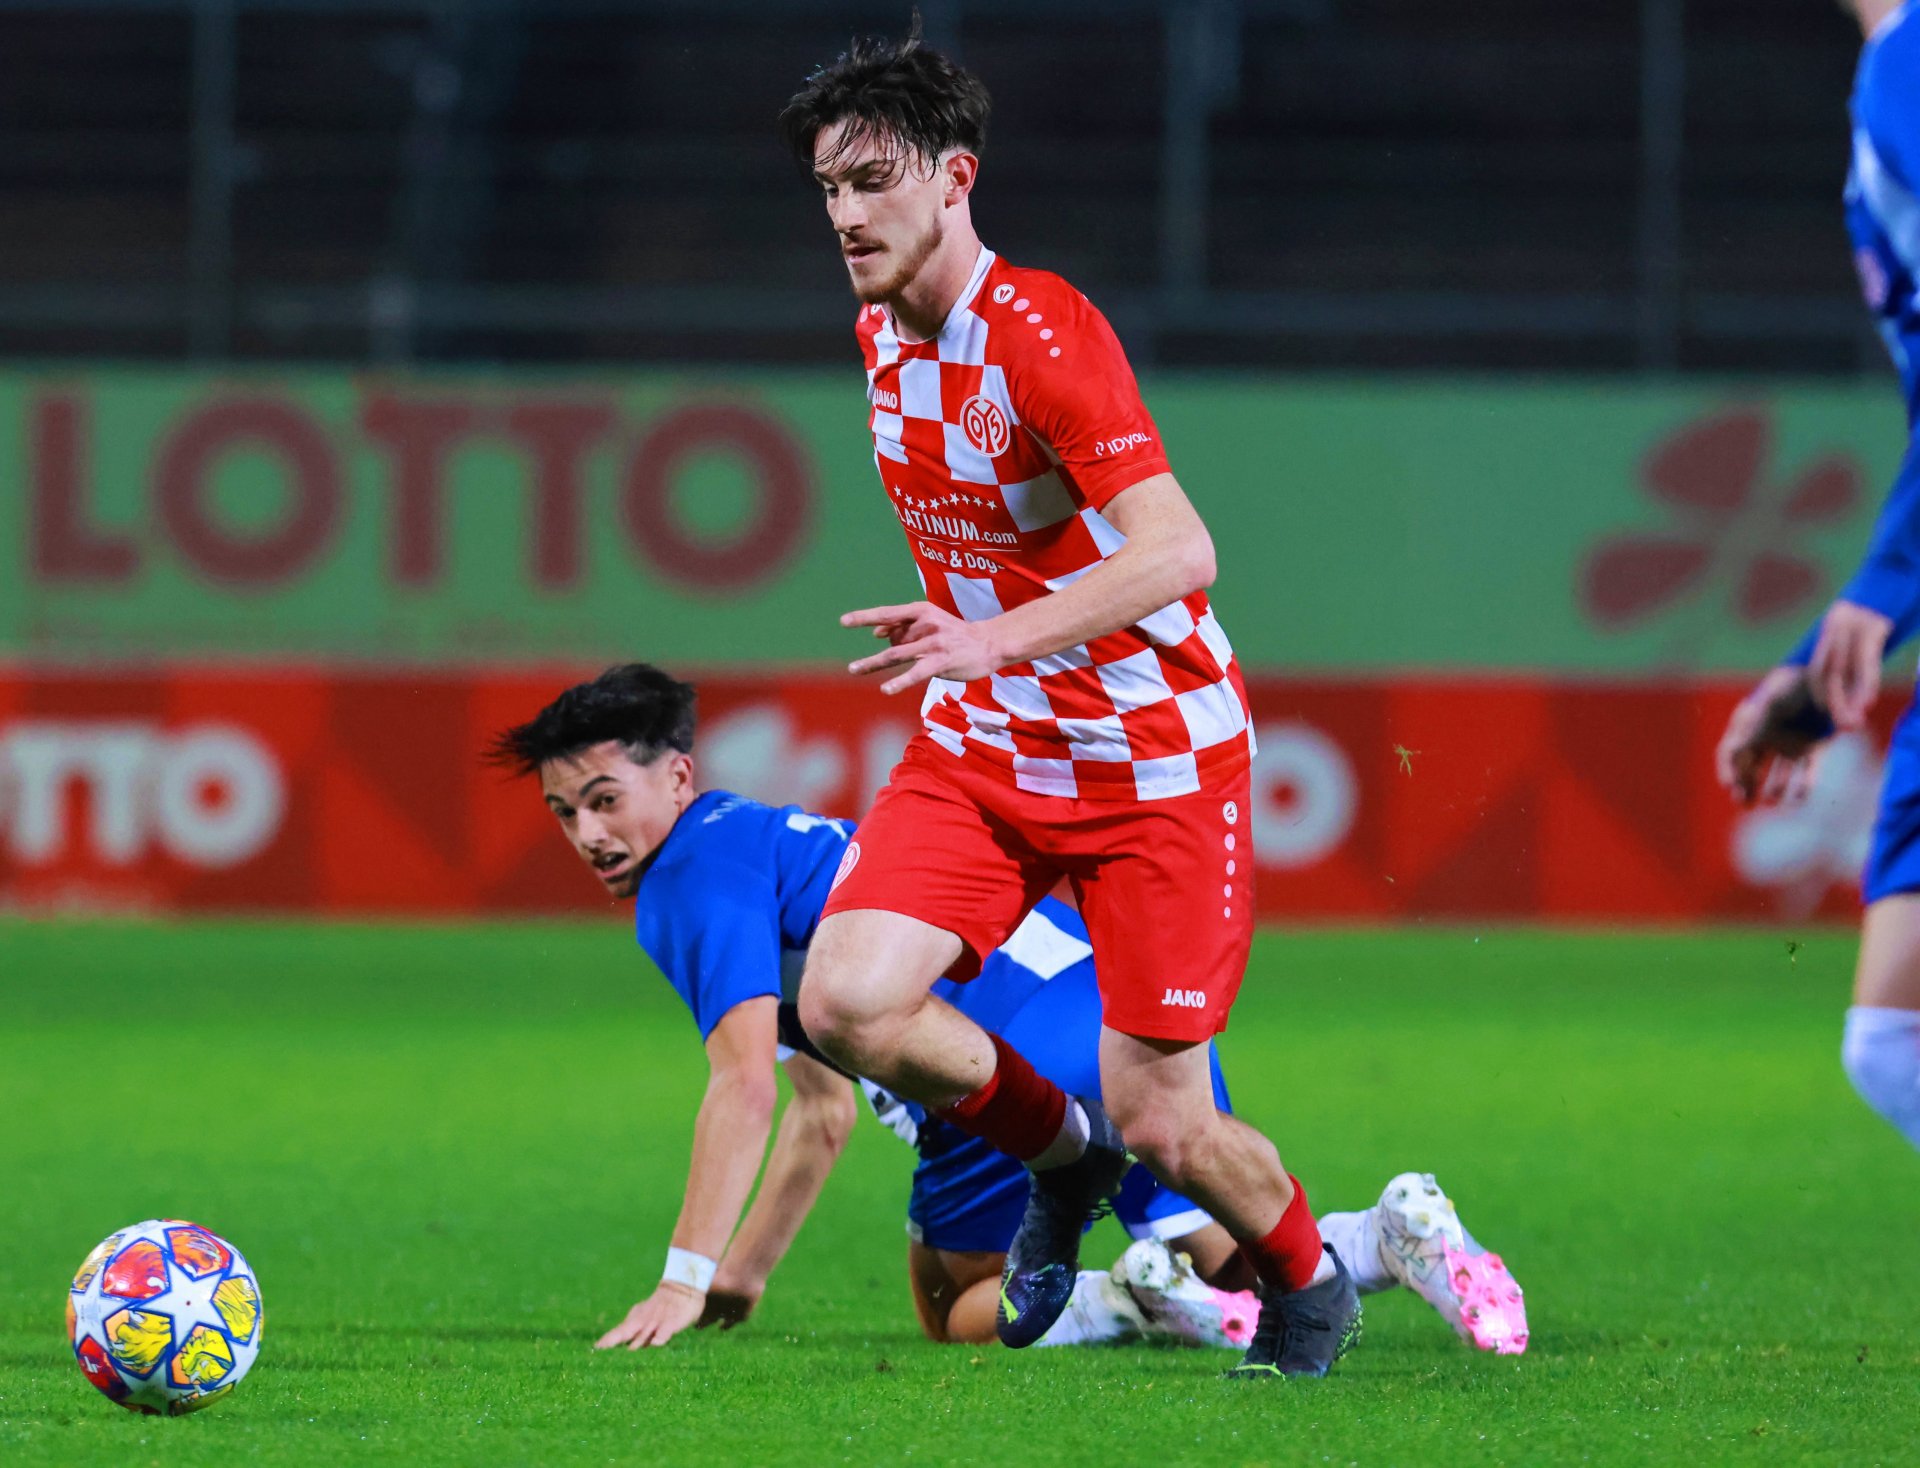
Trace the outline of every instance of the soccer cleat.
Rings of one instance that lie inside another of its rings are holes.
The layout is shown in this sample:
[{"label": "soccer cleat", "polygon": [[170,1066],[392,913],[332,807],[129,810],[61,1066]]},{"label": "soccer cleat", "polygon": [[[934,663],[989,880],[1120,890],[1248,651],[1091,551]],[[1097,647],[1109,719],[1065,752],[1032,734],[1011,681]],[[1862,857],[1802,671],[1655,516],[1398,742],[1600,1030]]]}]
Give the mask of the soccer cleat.
[{"label": "soccer cleat", "polygon": [[1396,1280],[1425,1299],[1460,1336],[1478,1349],[1516,1355],[1526,1351],[1529,1336],[1523,1292],[1507,1271],[1499,1255],[1488,1252],[1461,1226],[1454,1203],[1442,1192],[1431,1174],[1403,1173],[1389,1182],[1374,1212],[1381,1260]]},{"label": "soccer cleat", "polygon": [[1124,1285],[1109,1273],[1083,1271],[1069,1303],[1059,1319],[1037,1346],[1107,1344],[1136,1340],[1156,1334],[1156,1329]]},{"label": "soccer cleat", "polygon": [[1290,1293],[1269,1295],[1262,1300],[1258,1326],[1242,1360],[1226,1373],[1231,1379],[1252,1380],[1305,1376],[1322,1378],[1361,1336],[1361,1309],[1358,1291],[1343,1261],[1331,1245],[1322,1245],[1335,1267],[1332,1277]]},{"label": "soccer cleat", "polygon": [[1111,1269],[1112,1278],[1129,1295],[1153,1333],[1205,1346],[1244,1348],[1251,1341],[1259,1313],[1259,1298],[1251,1291],[1229,1292],[1211,1288],[1194,1272],[1188,1255],[1174,1252],[1164,1241],[1150,1238],[1133,1242]]},{"label": "soccer cleat", "polygon": [[1025,1214],[1009,1250],[1001,1288],[997,1332],[1002,1343],[1015,1349],[1036,1343],[1056,1321],[1071,1299],[1078,1272],[1079,1245],[1086,1226],[1106,1205],[1109,1196],[1117,1190],[1129,1164],[1121,1137],[1097,1101],[1074,1097],[1088,1117],[1090,1135],[1086,1152],[1073,1162],[1032,1173]]}]

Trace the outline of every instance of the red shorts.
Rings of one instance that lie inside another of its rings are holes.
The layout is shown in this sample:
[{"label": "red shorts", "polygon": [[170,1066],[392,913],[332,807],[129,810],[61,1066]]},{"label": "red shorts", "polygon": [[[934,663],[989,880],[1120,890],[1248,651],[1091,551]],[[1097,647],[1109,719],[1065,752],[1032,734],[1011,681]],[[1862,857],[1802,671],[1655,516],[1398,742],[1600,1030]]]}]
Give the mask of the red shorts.
[{"label": "red shorts", "polygon": [[1192,795],[1143,802],[1041,796],[1014,789],[1003,772],[916,738],[855,834],[823,911],[879,909],[908,915],[957,935],[967,950],[950,977],[969,978],[1062,876],[1071,883],[1090,934],[1106,1026],[1131,1035],[1182,1041],[1203,1041],[1224,1029],[1246,965],[1253,927],[1248,774],[1244,772]]}]

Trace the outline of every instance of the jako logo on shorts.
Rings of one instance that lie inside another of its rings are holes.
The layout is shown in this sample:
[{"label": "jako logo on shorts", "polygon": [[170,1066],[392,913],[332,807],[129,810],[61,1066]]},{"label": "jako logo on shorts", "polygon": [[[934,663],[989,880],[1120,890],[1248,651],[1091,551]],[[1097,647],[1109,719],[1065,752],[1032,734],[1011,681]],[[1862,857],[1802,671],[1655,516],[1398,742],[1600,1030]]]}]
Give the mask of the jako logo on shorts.
[{"label": "jako logo on shorts", "polygon": [[1165,991],[1161,1002],[1163,1006],[1187,1007],[1199,1009],[1207,1007],[1207,997],[1204,991],[1169,988]]}]

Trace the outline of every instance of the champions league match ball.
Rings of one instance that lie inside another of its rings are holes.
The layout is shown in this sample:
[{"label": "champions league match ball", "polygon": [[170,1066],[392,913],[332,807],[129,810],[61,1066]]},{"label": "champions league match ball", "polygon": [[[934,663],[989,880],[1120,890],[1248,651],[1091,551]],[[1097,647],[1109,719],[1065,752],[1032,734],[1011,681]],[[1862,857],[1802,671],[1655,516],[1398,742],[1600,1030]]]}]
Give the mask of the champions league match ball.
[{"label": "champions league match ball", "polygon": [[112,1233],[89,1254],[73,1281],[66,1306],[69,1334],[77,1360],[88,1380],[105,1395],[130,1411],[177,1416],[199,1410],[226,1396],[254,1364],[261,1343],[263,1316],[260,1293],[251,1268],[237,1250],[210,1231],[183,1220],[149,1220]]}]

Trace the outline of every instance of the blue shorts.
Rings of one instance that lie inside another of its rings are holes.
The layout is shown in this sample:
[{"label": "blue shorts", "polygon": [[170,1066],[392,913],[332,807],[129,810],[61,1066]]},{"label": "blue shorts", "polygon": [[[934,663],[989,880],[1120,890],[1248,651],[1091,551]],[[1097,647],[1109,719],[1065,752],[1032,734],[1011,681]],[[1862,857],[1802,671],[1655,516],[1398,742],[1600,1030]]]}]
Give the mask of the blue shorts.
[{"label": "blue shorts", "polygon": [[1896,727],[1890,744],[1868,858],[1862,879],[1863,897],[1869,903],[1894,895],[1920,890],[1920,704],[1910,705]]},{"label": "blue shorts", "polygon": [[[1006,1252],[1020,1223],[1029,1192],[1029,1173],[1020,1162],[930,1116],[922,1122],[908,1211],[910,1236],[933,1248],[958,1252]],[[1038,1071],[1072,1094],[1099,1096],[1098,1056],[1101,1007],[1091,959],[1078,963],[1045,982],[1035,980],[1019,997],[1011,1012],[988,1013],[997,989],[981,981],[996,979],[992,966],[1004,957],[996,953],[978,978],[952,995],[954,1002],[1017,1049]],[[1134,1165],[1115,1199],[1115,1215],[1133,1238],[1185,1236],[1211,1220],[1196,1203],[1162,1186],[1143,1166]],[[1232,1109],[1216,1051],[1208,1047],[1216,1105],[1225,1112]]]},{"label": "blue shorts", "polygon": [[[922,1131],[922,1159],[914,1173],[908,1211],[908,1233],[917,1242],[946,1251],[1006,1253],[1022,1219],[1029,1192],[1029,1172],[1019,1161],[993,1149],[986,1143],[935,1121]],[[1196,1203],[1164,1187],[1142,1165],[1133,1165],[1114,1201],[1114,1214],[1131,1238],[1178,1238],[1195,1231],[1212,1220]]]}]

